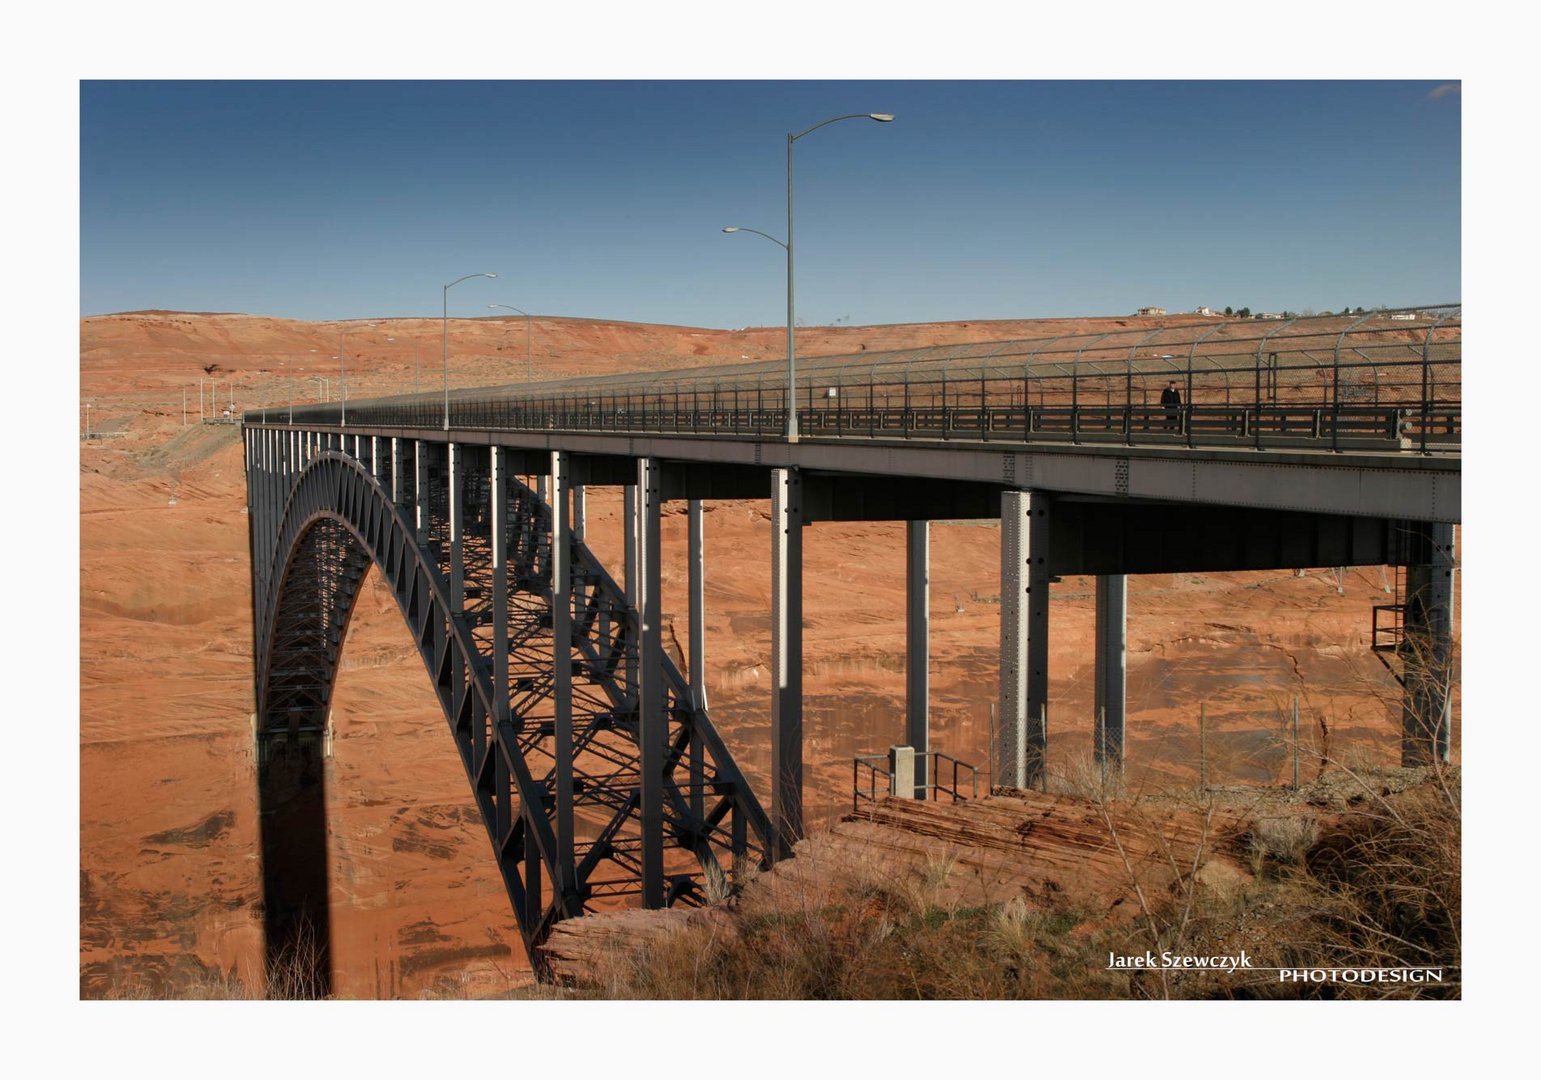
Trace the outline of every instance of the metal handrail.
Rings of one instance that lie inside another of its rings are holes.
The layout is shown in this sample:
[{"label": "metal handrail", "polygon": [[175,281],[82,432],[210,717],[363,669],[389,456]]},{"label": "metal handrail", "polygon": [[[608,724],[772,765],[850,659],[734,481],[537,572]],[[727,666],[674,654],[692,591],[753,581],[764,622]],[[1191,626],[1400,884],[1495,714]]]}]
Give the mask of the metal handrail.
[{"label": "metal handrail", "polygon": [[[892,773],[885,767],[889,757],[885,754],[859,755],[853,758],[853,813],[863,799],[875,803],[879,796],[876,778],[880,775],[890,782],[884,785],[883,795],[891,788]],[[868,787],[864,792],[860,783],[860,770],[863,766],[868,769]]]},{"label": "metal handrail", "polygon": [[[1176,374],[1188,387],[1184,409],[1242,408],[1231,428],[1210,430],[1213,439],[1266,448],[1270,409],[1318,406],[1311,438],[1342,449],[1353,440],[1344,436],[1365,395],[1342,388],[1371,386],[1374,403],[1416,412],[1434,444],[1459,444],[1459,430],[1445,423],[1445,413],[1460,406],[1460,312],[1452,306],[1415,311],[1088,333],[1031,341],[991,342],[803,360],[798,409],[812,438],[969,438],[1035,441],[1160,441],[1186,446],[1191,427],[1152,429],[1143,422],[1153,386]],[[771,366],[748,364],[466,389],[450,393],[457,425],[491,429],[650,432],[707,435],[768,436],[785,430],[785,391],[765,382]],[[442,427],[442,396],[427,394],[349,401],[349,418],[355,426]],[[295,424],[341,425],[340,407],[315,405],[294,409]],[[1331,403],[1321,403],[1323,358],[1333,355]],[[965,402],[946,389],[961,384],[971,386]],[[814,392],[829,385],[840,387],[834,399]],[[710,412],[697,407],[702,396],[713,399]],[[1387,430],[1382,439],[1398,446],[1398,434]],[[1252,383],[1251,401],[1236,390]],[[1110,429],[1114,409],[1123,422]]]},{"label": "metal handrail", "polygon": [[[917,775],[931,779],[916,785],[916,790],[923,793],[919,799],[939,801],[941,795],[946,794],[955,802],[978,797],[978,768],[972,764],[938,751],[915,752]],[[853,759],[853,812],[857,810],[863,800],[876,803],[880,797],[891,794],[894,773],[888,768],[889,754],[856,755]],[[950,783],[943,785],[941,778],[941,766],[944,761],[951,765]],[[969,783],[969,795],[963,795],[961,782],[965,769]],[[867,771],[867,784],[864,790],[861,781],[861,771],[864,767]],[[879,776],[886,781],[880,789],[878,783]]]},{"label": "metal handrail", "polygon": [[[947,754],[934,751],[916,754],[917,758],[931,758],[931,783],[922,786],[929,794],[931,798],[938,800],[941,794],[950,794],[954,802],[978,797],[978,770],[976,766]],[[940,779],[940,767],[943,760],[951,764],[951,785],[943,786]],[[967,770],[970,778],[970,793],[967,797],[960,793],[960,770]]]}]

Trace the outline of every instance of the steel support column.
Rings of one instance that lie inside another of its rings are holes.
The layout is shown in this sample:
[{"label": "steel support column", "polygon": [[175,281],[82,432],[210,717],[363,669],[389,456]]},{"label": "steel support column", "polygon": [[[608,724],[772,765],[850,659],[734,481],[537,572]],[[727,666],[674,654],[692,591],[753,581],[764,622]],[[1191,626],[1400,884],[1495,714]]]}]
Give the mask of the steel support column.
[{"label": "steel support column", "polygon": [[1402,766],[1412,767],[1450,761],[1450,699],[1453,680],[1453,576],[1455,557],[1454,525],[1435,523],[1421,526],[1428,561],[1408,567],[1402,651],[1404,679]]},{"label": "steel support column", "polygon": [[266,429],[256,431],[254,439],[253,458],[255,475],[257,484],[253,499],[260,524],[264,530],[260,535],[266,538],[271,536],[273,531],[268,515],[268,466],[266,452],[268,433]]},{"label": "steel support column", "polygon": [[404,486],[401,474],[400,444],[401,440],[396,437],[390,437],[390,495],[393,504],[400,505]]},{"label": "steel support column", "polygon": [[702,499],[688,500],[689,677],[693,707],[699,710],[707,709],[707,696],[705,676],[704,556],[704,509]]},{"label": "steel support column", "polygon": [[553,895],[564,896],[576,893],[574,814],[574,726],[573,722],[571,561],[573,547],[567,498],[570,481],[570,453],[552,450],[549,488],[552,526],[551,548],[552,627],[554,671],[554,721],[553,738],[555,801],[554,829],[558,846],[558,866]]},{"label": "steel support column", "polygon": [[[270,430],[265,433],[264,459],[267,509],[266,517],[272,528],[279,522],[282,509],[282,501],[281,486],[276,457],[277,432]],[[276,586],[276,582],[272,581],[270,573],[270,587]]]},{"label": "steel support column", "polygon": [[638,484],[634,487],[636,503],[637,610],[639,621],[638,656],[638,737],[640,752],[640,801],[642,836],[642,898],[644,907],[662,907],[666,901],[663,859],[663,799],[668,735],[663,676],[661,625],[661,562],[659,550],[662,496],[661,469],[657,458],[638,459]]},{"label": "steel support column", "polygon": [[1094,695],[1094,752],[1096,760],[1105,770],[1110,767],[1122,773],[1125,741],[1127,581],[1126,575],[1098,575],[1096,579],[1096,599]]},{"label": "steel support column", "polygon": [[[907,521],[907,574],[906,664],[907,702],[906,744],[919,756],[929,752],[929,627],[930,615],[929,592],[929,522],[922,520]],[[921,767],[915,776],[913,798],[926,799],[926,757],[920,757]]]},{"label": "steel support column", "polygon": [[285,738],[261,729],[258,733],[258,801],[267,991],[276,995],[279,982],[285,983],[288,993],[303,997],[325,997],[332,989],[331,937],[329,920],[325,766],[319,736],[291,733]]},{"label": "steel support column", "polygon": [[[493,689],[493,729],[510,720],[509,615],[508,546],[508,513],[507,452],[494,444],[489,451],[490,536],[492,561],[492,594],[493,644],[492,667]],[[486,730],[479,726],[475,734],[474,772],[478,778],[485,776],[486,755],[490,746]]]},{"label": "steel support column", "polygon": [[772,474],[772,599],[771,806],[772,858],[789,858],[794,844],[803,834],[802,634],[802,543],[803,509],[801,474],[798,469],[773,469]]},{"label": "steel support column", "polygon": [[[639,611],[639,594],[637,586],[637,485],[623,485],[623,576],[623,585],[628,608],[633,612]],[[628,652],[624,662],[624,684],[628,700],[635,704],[637,692],[637,679],[635,645]],[[634,621],[629,638],[632,642],[636,642],[636,627]]]},{"label": "steel support column", "polygon": [[578,543],[585,543],[586,517],[585,486],[574,484],[572,488],[572,532],[573,540]]},{"label": "steel support column", "polygon": [[1022,788],[1035,787],[1043,781],[1046,747],[1049,587],[1049,500],[1045,493],[1010,491],[1002,495],[1002,542],[1000,700],[997,758],[1001,783]]},{"label": "steel support column", "polygon": [[[707,709],[705,654],[704,507],[702,499],[691,499],[688,504],[689,677],[692,708],[702,713]],[[699,819],[705,812],[705,781],[703,756],[698,746],[690,755],[690,804],[692,813]]]},{"label": "steel support column", "polygon": [[414,521],[417,543],[424,546],[427,542],[430,525],[430,486],[428,464],[428,444],[421,440],[416,440],[414,446],[414,481],[413,485],[414,505]]},{"label": "steel support column", "polygon": [[[463,536],[465,521],[464,490],[465,451],[462,444],[449,441],[446,445],[447,463],[450,590],[450,605],[449,618],[454,621],[465,609],[465,573]],[[467,689],[465,658],[458,652],[453,652],[451,659],[452,712],[456,725],[460,722],[464,700]]]},{"label": "steel support column", "polygon": [[628,603],[635,607],[638,595],[636,586],[637,566],[637,521],[636,506],[637,494],[635,485],[623,485],[623,528],[624,540],[623,563],[623,586]]}]

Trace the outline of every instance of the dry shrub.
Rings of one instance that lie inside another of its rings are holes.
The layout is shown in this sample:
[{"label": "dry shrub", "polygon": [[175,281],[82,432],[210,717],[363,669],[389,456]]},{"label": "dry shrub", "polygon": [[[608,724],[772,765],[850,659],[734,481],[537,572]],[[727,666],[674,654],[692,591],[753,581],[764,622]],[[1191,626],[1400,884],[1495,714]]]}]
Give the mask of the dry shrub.
[{"label": "dry shrub", "polygon": [[1181,987],[1179,993],[1276,998],[1459,997],[1461,889],[1459,771],[1444,767],[1429,770],[1426,781],[1399,791],[1368,773],[1344,773],[1359,790],[1343,812],[1322,817],[1278,816],[1257,819],[1248,839],[1256,880],[1222,902],[1210,897],[1199,904],[1191,940],[1218,953],[1246,950],[1263,966],[1313,968],[1441,968],[1443,982],[1281,982],[1272,971],[1211,981],[1205,989]]},{"label": "dry shrub", "polygon": [[1252,859],[1254,873],[1260,872],[1266,860],[1284,864],[1299,864],[1318,841],[1320,829],[1314,816],[1303,815],[1262,816],[1255,821],[1248,837],[1248,848]]},{"label": "dry shrub", "polygon": [[[1316,889],[1319,907],[1310,924],[1314,935],[1299,945],[1324,957],[1312,963],[1378,967],[1423,966],[1445,968],[1445,984],[1423,984],[1427,993],[1445,996],[1459,995],[1461,892],[1461,814],[1458,769],[1435,768],[1430,782],[1391,796],[1371,788],[1339,823],[1328,828],[1306,856],[1306,866]],[[1362,992],[1377,993],[1377,984],[1368,984]]]},{"label": "dry shrub", "polygon": [[1121,767],[1098,762],[1091,751],[1080,751],[1062,755],[1059,759],[1051,761],[1046,768],[1047,779],[1046,790],[1100,804],[1128,798],[1130,794]]},{"label": "dry shrub", "polygon": [[617,999],[786,999],[797,1000],[1002,999],[1124,996],[1128,980],[1106,970],[1106,950],[1099,934],[1070,932],[1086,920],[1082,912],[1029,909],[1020,899],[1002,907],[963,907],[942,900],[952,860],[935,860],[917,877],[896,880],[864,875],[831,888],[821,882],[817,904],[784,903],[774,910],[729,909],[722,920],[690,925],[624,957],[619,954],[582,989],[587,996]]},{"label": "dry shrub", "polygon": [[266,995],[267,1000],[311,1000],[331,998],[331,983],[330,960],[327,950],[312,931],[302,927],[301,931],[274,956],[269,958],[266,971],[267,978]]}]

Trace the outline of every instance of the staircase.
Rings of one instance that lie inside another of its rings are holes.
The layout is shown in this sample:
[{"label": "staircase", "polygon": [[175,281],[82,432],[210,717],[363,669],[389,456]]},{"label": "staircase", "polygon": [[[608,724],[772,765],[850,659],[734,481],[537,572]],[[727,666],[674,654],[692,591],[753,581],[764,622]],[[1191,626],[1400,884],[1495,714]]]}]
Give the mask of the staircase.
[{"label": "staircase", "polygon": [[1394,566],[1393,603],[1376,605],[1372,609],[1372,651],[1397,681],[1401,685],[1405,686],[1404,663],[1400,660],[1406,638],[1405,629],[1407,578],[1407,568],[1403,566]]}]

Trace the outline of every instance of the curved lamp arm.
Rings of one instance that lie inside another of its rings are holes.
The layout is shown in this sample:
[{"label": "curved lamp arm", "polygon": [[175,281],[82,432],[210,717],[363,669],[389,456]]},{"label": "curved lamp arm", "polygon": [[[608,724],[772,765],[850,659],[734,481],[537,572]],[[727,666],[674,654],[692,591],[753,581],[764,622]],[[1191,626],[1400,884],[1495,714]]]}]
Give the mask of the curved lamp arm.
[{"label": "curved lamp arm", "polygon": [[449,374],[448,351],[447,298],[448,289],[463,281],[477,277],[496,278],[496,273],[486,272],[465,275],[443,286],[442,294],[443,300],[443,352],[444,374],[444,414],[443,429],[448,432],[450,423]]},{"label": "curved lamp arm", "polygon": [[894,114],[868,113],[866,114],[845,114],[822,121],[796,134],[788,134],[788,141],[793,142],[819,128],[841,120],[857,118],[865,118],[880,122],[891,122],[895,119]]},{"label": "curved lamp arm", "polygon": [[747,232],[756,234],[769,240],[786,250],[787,244],[772,235],[756,229],[746,227],[732,226],[722,228],[723,233]]}]

